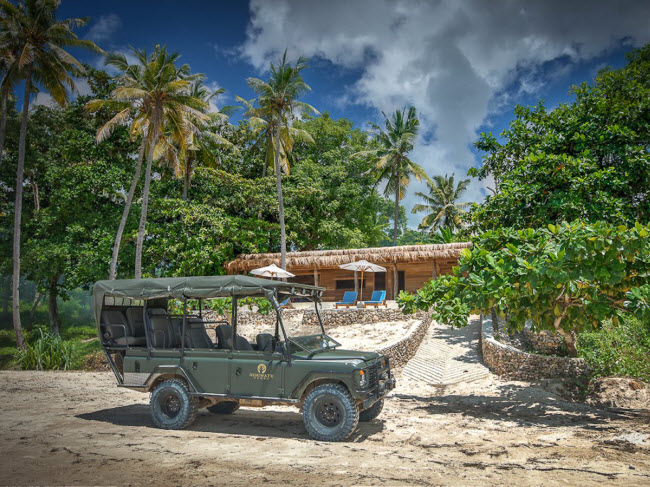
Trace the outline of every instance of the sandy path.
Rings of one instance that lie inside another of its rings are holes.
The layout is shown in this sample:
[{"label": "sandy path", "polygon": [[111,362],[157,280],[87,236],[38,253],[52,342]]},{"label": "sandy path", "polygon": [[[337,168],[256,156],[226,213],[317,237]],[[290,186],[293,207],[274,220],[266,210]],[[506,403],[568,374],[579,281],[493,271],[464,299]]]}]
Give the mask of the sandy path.
[{"label": "sandy path", "polygon": [[650,434],[649,416],[629,411],[617,414],[565,402],[540,389],[524,384],[491,379],[434,390],[410,379],[402,378],[379,419],[361,426],[348,443],[318,443],[308,438],[297,410],[288,408],[242,409],[228,418],[211,416],[204,410],[190,430],[168,432],[153,428],[148,413],[148,395],[116,388],[110,373],[1,372],[0,383],[0,484],[157,484],[161,485],[202,484],[248,486],[262,482],[272,485],[505,485],[650,485],[650,449],[613,440],[618,435],[631,432]]}]

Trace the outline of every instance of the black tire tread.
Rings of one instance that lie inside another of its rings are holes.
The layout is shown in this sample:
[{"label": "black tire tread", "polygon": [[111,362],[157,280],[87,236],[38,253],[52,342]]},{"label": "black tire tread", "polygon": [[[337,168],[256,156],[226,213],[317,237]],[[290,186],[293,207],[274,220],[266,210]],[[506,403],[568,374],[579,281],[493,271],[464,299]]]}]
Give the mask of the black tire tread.
[{"label": "black tire tread", "polygon": [[195,421],[198,414],[198,400],[196,397],[189,395],[189,390],[185,381],[178,379],[167,379],[159,384],[153,392],[150,399],[150,406],[153,411],[153,404],[156,396],[155,394],[157,390],[165,386],[169,386],[171,382],[179,386],[184,390],[189,402],[190,411],[184,422],[179,426],[168,425],[159,422],[152,412],[152,417],[153,421],[156,426],[162,429],[183,429],[189,427]]},{"label": "black tire tread", "polygon": [[373,420],[378,417],[382,410],[384,405],[384,399],[382,398],[370,407],[370,408],[360,411],[359,416],[359,422],[368,422]]},{"label": "black tire tread", "polygon": [[[359,413],[357,404],[350,395],[346,387],[340,384],[329,383],[315,387],[307,396],[304,402],[302,411],[303,415],[303,421],[309,434],[313,439],[322,441],[337,442],[345,440],[354,432],[358,425],[359,419]],[[311,423],[312,419],[308,417],[310,406],[317,396],[326,393],[337,395],[342,401],[347,411],[347,425],[334,435],[325,435],[315,429]]]}]

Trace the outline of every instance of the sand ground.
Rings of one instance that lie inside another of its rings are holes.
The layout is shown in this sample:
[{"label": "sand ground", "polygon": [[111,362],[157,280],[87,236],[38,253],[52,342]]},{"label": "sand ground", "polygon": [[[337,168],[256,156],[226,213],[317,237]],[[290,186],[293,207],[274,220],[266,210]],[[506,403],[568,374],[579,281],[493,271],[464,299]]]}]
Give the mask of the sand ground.
[{"label": "sand ground", "polygon": [[340,443],[315,442],[307,436],[298,409],[283,407],[261,409],[243,408],[231,416],[212,416],[204,409],[191,429],[171,432],[154,428],[148,413],[148,395],[117,388],[111,372],[31,372],[9,371],[0,373],[0,484],[135,485],[356,485],[600,485],[650,485],[650,418],[647,411],[606,411],[564,401],[543,389],[525,383],[500,381],[494,378],[435,389],[413,380],[398,377],[398,386],[391,394],[379,419],[361,425],[348,441]]}]

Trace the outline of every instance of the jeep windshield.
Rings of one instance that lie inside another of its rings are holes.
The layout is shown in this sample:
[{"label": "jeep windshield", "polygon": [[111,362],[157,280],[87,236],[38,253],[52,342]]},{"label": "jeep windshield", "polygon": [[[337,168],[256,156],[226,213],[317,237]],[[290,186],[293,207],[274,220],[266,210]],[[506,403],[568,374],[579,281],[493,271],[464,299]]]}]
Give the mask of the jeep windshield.
[{"label": "jeep windshield", "polygon": [[295,344],[309,353],[314,353],[323,350],[335,348],[342,345],[327,335],[323,333],[319,334],[295,337],[289,337],[289,341]]}]

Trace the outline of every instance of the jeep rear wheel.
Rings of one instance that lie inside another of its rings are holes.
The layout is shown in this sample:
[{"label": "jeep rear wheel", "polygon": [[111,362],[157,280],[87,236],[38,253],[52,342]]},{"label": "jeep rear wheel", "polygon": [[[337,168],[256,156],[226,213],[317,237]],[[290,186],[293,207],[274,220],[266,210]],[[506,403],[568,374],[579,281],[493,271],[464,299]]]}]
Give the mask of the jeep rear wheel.
[{"label": "jeep rear wheel", "polygon": [[174,379],[164,381],[158,385],[151,395],[150,404],[150,408],[153,421],[157,427],[165,429],[182,429],[192,424],[196,418],[198,407],[198,402],[197,398],[190,395],[186,385],[183,381]]},{"label": "jeep rear wheel", "polygon": [[315,388],[306,397],[302,411],[304,424],[311,437],[317,440],[328,441],[341,441],[349,437],[356,427],[359,420],[359,412],[356,404],[344,386],[337,384],[325,384]]},{"label": "jeep rear wheel", "polygon": [[208,411],[215,414],[231,414],[238,410],[240,406],[237,401],[223,401],[215,404],[206,408]]},{"label": "jeep rear wheel", "polygon": [[359,417],[359,422],[368,422],[378,417],[382,410],[384,405],[384,400],[383,398],[378,401],[374,403],[371,407],[360,412]]}]

